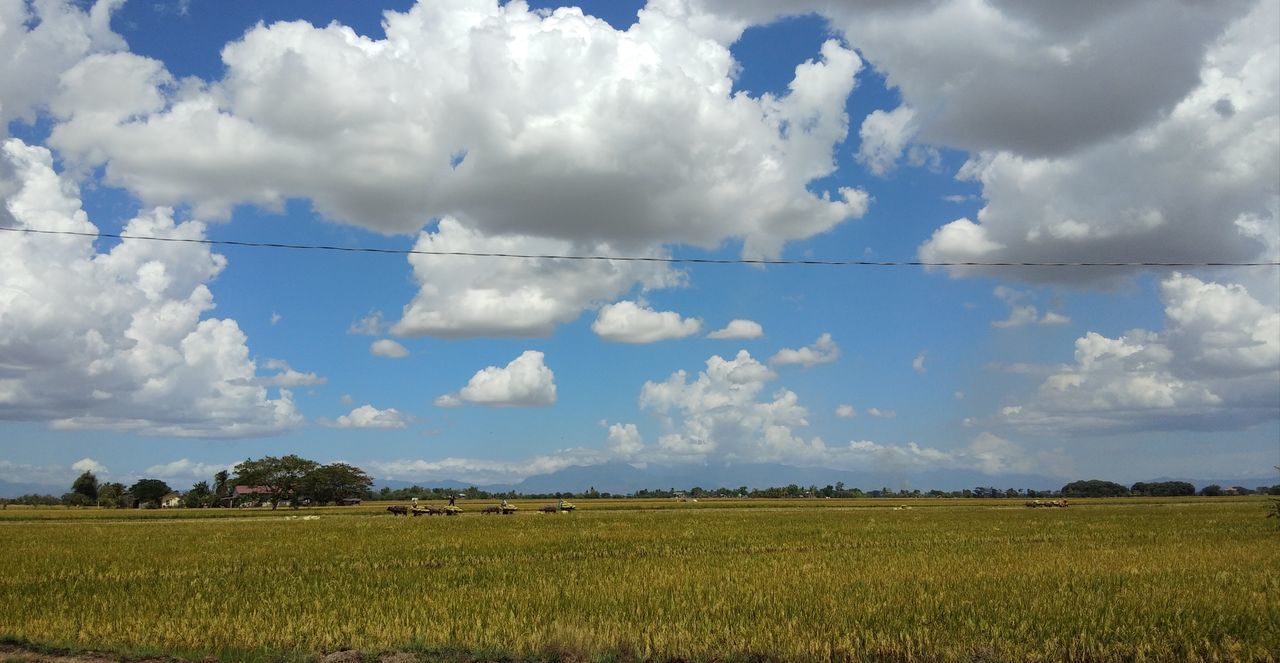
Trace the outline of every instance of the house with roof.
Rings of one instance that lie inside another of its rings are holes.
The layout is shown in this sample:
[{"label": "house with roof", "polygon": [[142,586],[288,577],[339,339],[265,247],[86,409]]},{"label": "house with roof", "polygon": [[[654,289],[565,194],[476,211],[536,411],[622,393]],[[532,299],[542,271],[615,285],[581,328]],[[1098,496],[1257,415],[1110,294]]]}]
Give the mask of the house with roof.
[{"label": "house with roof", "polygon": [[232,490],[231,494],[226,497],[222,498],[223,505],[229,507],[243,506],[241,507],[260,506],[271,498],[272,492],[268,486],[257,486],[235,485]]},{"label": "house with roof", "polygon": [[183,506],[183,494],[176,492],[170,492],[163,496],[160,503],[161,508],[178,508]]}]

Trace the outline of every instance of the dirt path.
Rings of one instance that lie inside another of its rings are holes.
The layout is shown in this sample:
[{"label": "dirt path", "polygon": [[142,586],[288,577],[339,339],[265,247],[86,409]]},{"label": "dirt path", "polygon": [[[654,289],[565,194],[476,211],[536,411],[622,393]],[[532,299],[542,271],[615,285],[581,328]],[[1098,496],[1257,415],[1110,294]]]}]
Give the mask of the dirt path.
[{"label": "dirt path", "polygon": [[125,660],[131,663],[185,663],[184,659],[160,658],[151,657],[131,659],[101,652],[73,652],[65,650],[49,649],[30,649],[11,644],[0,644],[0,663],[120,663]]}]

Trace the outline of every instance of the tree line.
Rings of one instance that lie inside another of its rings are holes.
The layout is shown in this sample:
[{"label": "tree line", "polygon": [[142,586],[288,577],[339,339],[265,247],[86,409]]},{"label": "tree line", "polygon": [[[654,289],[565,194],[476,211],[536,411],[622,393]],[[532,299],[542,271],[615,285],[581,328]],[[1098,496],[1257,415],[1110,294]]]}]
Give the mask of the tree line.
[{"label": "tree line", "polygon": [[440,500],[455,496],[471,499],[555,499],[632,498],[667,499],[686,497],[695,499],[712,498],[944,498],[1005,498],[1016,499],[1136,496],[1172,496],[1193,495],[1216,496],[1228,494],[1263,494],[1280,495],[1280,484],[1252,489],[1237,487],[1226,489],[1214,484],[1197,491],[1191,483],[1180,481],[1154,482],[1138,482],[1129,487],[1114,482],[1098,480],[1083,480],[1069,483],[1058,490],[1040,490],[978,486],[954,491],[907,489],[893,490],[887,487],[868,491],[846,487],[843,481],[821,487],[814,485],[806,487],[795,484],[755,489],[746,487],[707,489],[697,486],[687,489],[643,489],[632,493],[618,494],[597,491],[594,487],[582,492],[525,493],[512,490],[491,492],[474,487],[463,489],[438,487],[432,488],[417,485],[396,489],[384,487],[374,495],[380,500],[405,501],[415,498],[423,500]]},{"label": "tree line", "polygon": [[[822,487],[793,485],[751,489],[744,485],[736,488],[643,489],[626,495],[597,491],[594,487],[581,492],[524,493],[516,491],[487,491],[476,487],[458,488],[413,486],[395,489],[385,486],[375,493],[371,488],[374,481],[361,469],[345,463],[322,464],[294,455],[245,460],[234,467],[234,474],[221,470],[208,481],[199,481],[181,496],[181,505],[189,508],[233,506],[236,501],[235,486],[250,486],[257,490],[239,498],[269,502],[273,508],[281,504],[331,504],[354,498],[392,501],[425,500],[445,500],[455,496],[467,499],[582,499],[631,497],[656,499],[689,498],[941,498],[1046,498],[1207,496],[1263,494],[1280,495],[1280,484],[1251,489],[1210,484],[1197,491],[1193,484],[1183,481],[1137,482],[1130,486],[1098,479],[1073,481],[1054,491],[983,486],[954,491],[882,488],[868,491],[847,487],[842,481]],[[175,491],[160,479],[142,479],[127,487],[120,483],[100,483],[93,473],[86,471],[73,482],[71,491],[59,497],[32,494],[0,502],[35,505],[97,506],[111,508],[159,506],[162,499]]]},{"label": "tree line", "polygon": [[1198,495],[1202,496],[1247,495],[1259,494],[1266,495],[1280,495],[1280,485],[1262,486],[1251,488],[1236,486],[1225,488],[1218,484],[1209,484],[1197,491],[1193,484],[1183,481],[1137,482],[1128,487],[1114,482],[1099,480],[1083,480],[1070,483],[1064,486],[1061,492],[1063,497],[1153,497]]},{"label": "tree line", "polygon": [[[180,505],[189,508],[211,508],[235,506],[238,498],[269,502],[272,508],[284,503],[296,506],[303,503],[319,505],[337,503],[350,498],[371,498],[372,478],[359,468],[343,463],[322,464],[293,454],[281,457],[267,456],[257,460],[247,459],[234,467],[232,473],[225,470],[215,473],[211,481],[199,481],[184,493],[178,493],[163,480],[152,478],[140,479],[128,487],[118,482],[101,482],[92,471],[85,471],[71,483],[71,490],[60,497],[31,494],[0,502],[33,505],[96,506],[106,508],[156,508],[168,496],[176,494]],[[236,486],[252,487],[251,491],[238,496]]]}]

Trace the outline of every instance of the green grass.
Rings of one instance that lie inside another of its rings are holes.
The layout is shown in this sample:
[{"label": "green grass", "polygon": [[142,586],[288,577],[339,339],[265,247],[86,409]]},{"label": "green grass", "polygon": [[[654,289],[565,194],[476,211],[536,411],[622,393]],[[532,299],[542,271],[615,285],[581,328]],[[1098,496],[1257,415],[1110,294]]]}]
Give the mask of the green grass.
[{"label": "green grass", "polygon": [[[299,658],[337,649],[446,651],[556,659],[849,660],[1276,661],[1280,653],[1280,536],[1264,515],[1264,499],[1223,499],[1090,501],[1067,509],[1025,509],[1015,500],[731,500],[681,504],[668,501],[581,501],[576,514],[549,516],[527,513],[542,502],[521,503],[521,515],[406,518],[379,513],[380,505],[341,509],[130,512],[60,509],[0,511],[0,635],[63,647],[221,657],[225,660]],[[320,520],[285,519],[319,514]]]}]

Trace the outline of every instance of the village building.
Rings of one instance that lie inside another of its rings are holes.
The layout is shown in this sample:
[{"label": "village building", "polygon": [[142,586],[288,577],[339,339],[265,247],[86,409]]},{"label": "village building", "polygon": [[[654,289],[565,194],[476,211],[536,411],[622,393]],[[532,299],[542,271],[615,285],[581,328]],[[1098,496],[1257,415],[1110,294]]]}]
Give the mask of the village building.
[{"label": "village building", "polygon": [[223,505],[229,507],[244,506],[242,507],[260,506],[268,502],[272,492],[268,486],[255,486],[235,485],[232,490],[231,494],[226,497],[222,498]]}]

